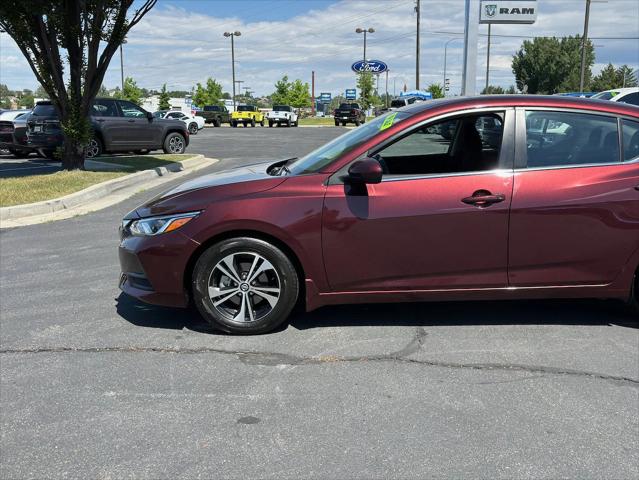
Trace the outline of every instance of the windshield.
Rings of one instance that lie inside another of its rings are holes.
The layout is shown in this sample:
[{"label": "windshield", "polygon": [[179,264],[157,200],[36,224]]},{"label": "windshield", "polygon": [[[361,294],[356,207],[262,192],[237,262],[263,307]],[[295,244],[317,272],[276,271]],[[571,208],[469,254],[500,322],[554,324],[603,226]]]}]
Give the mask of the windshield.
[{"label": "windshield", "polygon": [[287,167],[292,174],[304,174],[318,172],[344,154],[356,148],[371,138],[378,133],[411,116],[411,114],[406,112],[392,112],[378,117],[372,121],[350,131],[301,158]]},{"label": "windshield", "polygon": [[240,105],[242,106],[238,106],[237,109],[239,111],[253,111],[254,109],[254,107],[249,105]]},{"label": "windshield", "polygon": [[221,107],[217,106],[204,106],[203,110],[206,111],[220,111],[221,109]]},{"label": "windshield", "polygon": [[57,114],[55,108],[52,104],[37,104],[34,109],[33,111],[33,115],[38,116],[57,116]]},{"label": "windshield", "polygon": [[290,106],[276,105],[273,107],[273,111],[284,111],[289,112],[291,111],[291,107]]},{"label": "windshield", "polygon": [[613,92],[602,92],[595,95],[590,98],[596,99],[609,100],[616,96],[619,92]]}]

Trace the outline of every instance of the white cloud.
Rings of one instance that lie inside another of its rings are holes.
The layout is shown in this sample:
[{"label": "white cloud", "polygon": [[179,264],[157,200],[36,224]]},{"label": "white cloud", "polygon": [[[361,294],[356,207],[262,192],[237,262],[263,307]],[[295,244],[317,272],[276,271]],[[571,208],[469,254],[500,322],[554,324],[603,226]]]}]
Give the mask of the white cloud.
[{"label": "white cloud", "polygon": [[[222,35],[225,30],[240,30],[243,34],[236,39],[236,76],[260,95],[270,93],[276,80],[284,74],[310,82],[311,70],[316,71],[316,91],[339,92],[354,85],[354,76],[350,70],[351,63],[362,56],[362,36],[354,32],[356,27],[374,27],[377,31],[369,37],[367,56],[388,62],[391,71],[389,85],[400,89],[405,82],[410,89],[414,86],[415,21],[413,0],[390,0],[383,2],[344,0],[284,21],[242,21],[239,17],[217,18],[212,7],[210,15],[186,11],[167,2],[162,2],[132,31],[124,48],[125,75],[134,77],[140,86],[157,89],[165,82],[172,88],[189,88],[211,76],[222,82],[226,90],[231,90],[230,40]],[[500,36],[577,35],[583,30],[583,0],[539,0],[539,18],[535,25],[494,25],[491,49],[491,83],[507,86],[514,82],[510,66],[511,58],[524,39]],[[463,0],[428,0],[422,2],[422,85],[443,80],[444,43],[463,31]],[[639,37],[639,2],[631,0],[610,0],[605,4],[592,3],[590,35],[594,37]],[[34,78],[16,46],[5,34],[0,34],[0,80],[12,88],[35,87]],[[634,68],[639,67],[639,40],[595,40],[597,60],[595,71],[610,61],[616,64],[628,63]],[[459,90],[461,75],[462,41],[449,43],[447,75],[451,80],[453,94]],[[486,36],[480,36],[477,69],[479,91],[484,83]],[[116,53],[105,81],[107,87],[119,84],[119,59]],[[487,27],[479,26],[480,33],[485,33]],[[274,8],[282,7],[274,0]]]}]

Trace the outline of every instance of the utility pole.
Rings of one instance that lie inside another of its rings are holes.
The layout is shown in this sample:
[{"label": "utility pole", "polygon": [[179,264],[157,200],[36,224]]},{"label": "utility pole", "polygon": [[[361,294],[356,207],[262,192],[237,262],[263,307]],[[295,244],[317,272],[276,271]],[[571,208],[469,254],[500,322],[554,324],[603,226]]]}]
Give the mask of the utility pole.
[{"label": "utility pole", "polygon": [[389,105],[388,98],[388,75],[389,73],[388,68],[385,73],[386,73],[385,84],[385,106],[388,110]]},{"label": "utility pole", "polygon": [[121,73],[121,93],[123,92],[124,88],[124,80],[123,61],[123,51],[122,44],[120,44],[120,53]]},{"label": "utility pole", "polygon": [[233,32],[224,32],[224,37],[231,37],[231,43],[232,65],[233,95],[232,100],[233,98],[233,109],[236,110],[236,90],[235,86],[236,82],[235,77],[235,71],[234,48],[234,37],[242,35],[240,31]]},{"label": "utility pole", "polygon": [[486,71],[485,92],[487,93],[489,85],[489,71],[490,59],[491,37],[491,23],[488,23],[488,33],[487,50]]},{"label": "utility pole", "polygon": [[415,10],[416,16],[416,83],[416,90],[419,90],[420,86],[420,0],[416,0]]},{"label": "utility pole", "polygon": [[312,89],[312,93],[311,91],[312,97],[312,104],[311,106],[312,116],[315,116],[315,73],[316,72],[312,71],[312,83],[311,81]]},{"label": "utility pole", "polygon": [[580,79],[580,84],[579,91],[584,92],[585,62],[586,64],[586,51],[588,31],[590,8],[591,0],[586,0],[586,7],[584,23],[584,30],[582,40],[581,64]]}]

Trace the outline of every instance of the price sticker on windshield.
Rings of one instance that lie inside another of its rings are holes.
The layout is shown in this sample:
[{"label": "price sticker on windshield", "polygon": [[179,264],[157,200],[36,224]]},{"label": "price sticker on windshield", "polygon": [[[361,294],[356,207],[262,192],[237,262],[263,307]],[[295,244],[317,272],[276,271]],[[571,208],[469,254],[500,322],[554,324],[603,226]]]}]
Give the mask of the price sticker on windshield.
[{"label": "price sticker on windshield", "polygon": [[397,115],[397,113],[393,113],[387,117],[386,118],[380,127],[380,131],[386,130],[392,126]]}]

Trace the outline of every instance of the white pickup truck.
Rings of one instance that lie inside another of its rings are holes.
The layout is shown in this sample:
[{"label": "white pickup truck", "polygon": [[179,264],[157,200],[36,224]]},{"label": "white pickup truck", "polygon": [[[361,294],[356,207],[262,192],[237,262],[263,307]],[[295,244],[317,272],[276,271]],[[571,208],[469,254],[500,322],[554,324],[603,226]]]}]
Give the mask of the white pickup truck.
[{"label": "white pickup truck", "polygon": [[271,111],[267,112],[266,118],[268,122],[269,127],[273,127],[274,124],[281,125],[285,125],[289,127],[293,126],[296,127],[298,126],[298,115],[295,111],[291,106],[281,105],[275,105]]}]

